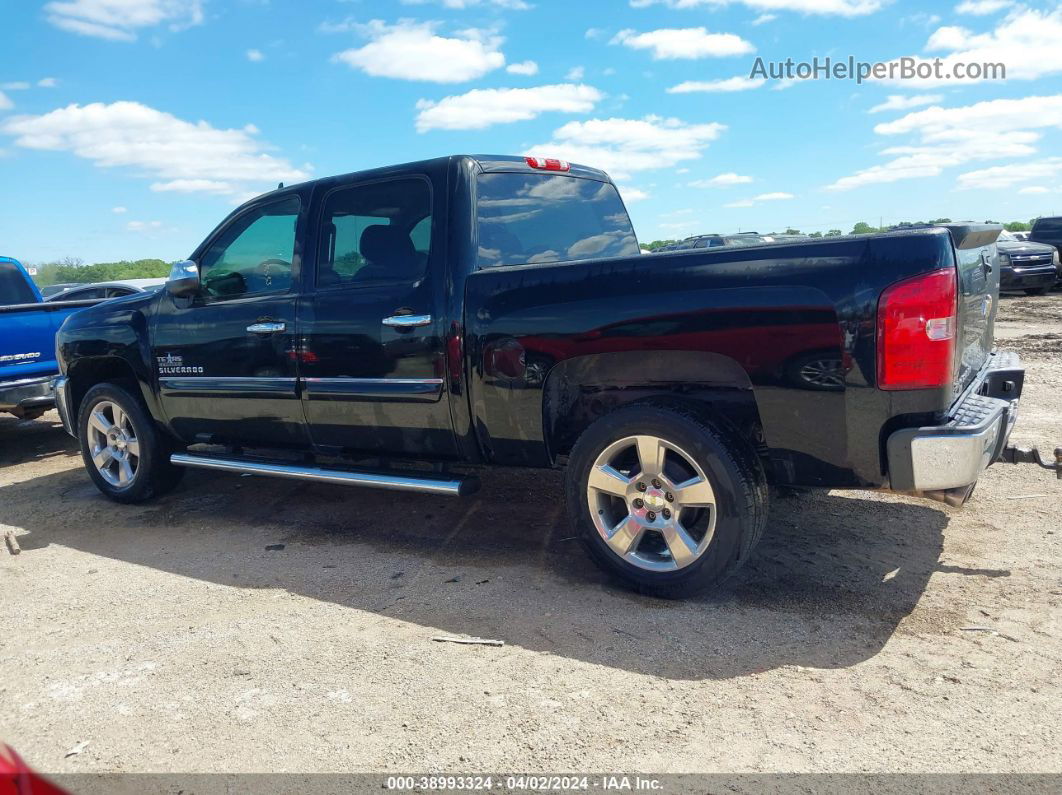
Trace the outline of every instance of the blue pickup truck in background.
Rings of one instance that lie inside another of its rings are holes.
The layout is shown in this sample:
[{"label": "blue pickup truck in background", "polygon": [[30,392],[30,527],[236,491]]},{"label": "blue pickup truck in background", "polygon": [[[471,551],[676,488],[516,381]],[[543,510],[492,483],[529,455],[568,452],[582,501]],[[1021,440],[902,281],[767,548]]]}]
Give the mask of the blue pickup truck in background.
[{"label": "blue pickup truck in background", "polygon": [[99,299],[68,302],[44,302],[38,289],[21,263],[11,258],[0,257],[0,412],[7,412],[24,419],[35,419],[54,405],[52,381],[58,370],[55,354],[55,334],[67,317],[82,308],[98,303]]}]

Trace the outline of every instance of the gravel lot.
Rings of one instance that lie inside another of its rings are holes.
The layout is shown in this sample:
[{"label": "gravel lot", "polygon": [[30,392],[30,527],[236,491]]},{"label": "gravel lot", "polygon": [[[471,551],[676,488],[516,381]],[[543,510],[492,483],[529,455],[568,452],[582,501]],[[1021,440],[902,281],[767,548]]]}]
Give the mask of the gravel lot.
[{"label": "gravel lot", "polygon": [[[638,597],[610,585],[569,537],[557,473],[494,472],[477,498],[461,501],[191,471],[178,491],[148,506],[118,506],[97,495],[53,412],[35,423],[0,418],[0,531],[14,528],[23,551],[17,558],[0,549],[0,734],[42,772],[445,771],[863,771],[1062,771],[1062,684],[1061,483],[1034,467],[993,466],[965,510],[868,492],[834,492],[775,499],[768,533],[753,560],[721,594],[680,604]],[[1016,439],[1050,449],[1062,439],[1062,295],[1003,300],[998,336],[1022,353],[1030,370]],[[504,648],[432,643],[439,633],[504,639]]]}]

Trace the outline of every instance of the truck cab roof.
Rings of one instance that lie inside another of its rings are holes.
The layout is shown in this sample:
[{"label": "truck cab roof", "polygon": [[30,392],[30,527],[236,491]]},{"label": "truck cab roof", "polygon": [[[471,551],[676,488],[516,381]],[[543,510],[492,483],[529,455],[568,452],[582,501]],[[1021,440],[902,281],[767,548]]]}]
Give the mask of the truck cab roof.
[{"label": "truck cab roof", "polygon": [[611,179],[605,171],[587,166],[566,161],[555,161],[563,164],[564,168],[547,168],[532,166],[529,161],[546,159],[541,157],[487,154],[455,154],[446,156],[326,176],[290,185],[281,185],[273,191],[269,191],[253,198],[248,203],[256,201],[267,195],[296,188],[304,188],[320,182],[337,181],[370,180],[405,173],[429,171],[445,167],[457,160],[463,160],[482,173],[515,172],[561,174],[611,183]]}]

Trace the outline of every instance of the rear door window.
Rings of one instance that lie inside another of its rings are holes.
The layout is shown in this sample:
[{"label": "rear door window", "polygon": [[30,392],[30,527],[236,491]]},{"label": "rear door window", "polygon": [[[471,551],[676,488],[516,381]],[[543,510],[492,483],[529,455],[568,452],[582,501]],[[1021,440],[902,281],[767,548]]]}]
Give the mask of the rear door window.
[{"label": "rear door window", "polygon": [[318,287],[358,286],[383,282],[415,282],[424,275],[430,252],[432,216],[429,182],[419,178],[406,178],[366,184],[336,190],[327,197],[322,214],[316,281]]},{"label": "rear door window", "polygon": [[480,174],[477,183],[478,268],[510,265],[559,262],[637,255],[639,248],[631,223],[618,193],[612,184],[569,176],[515,173]]},{"label": "rear door window", "polygon": [[6,306],[27,303],[35,303],[37,299],[22,273],[12,262],[0,262],[0,306]]}]

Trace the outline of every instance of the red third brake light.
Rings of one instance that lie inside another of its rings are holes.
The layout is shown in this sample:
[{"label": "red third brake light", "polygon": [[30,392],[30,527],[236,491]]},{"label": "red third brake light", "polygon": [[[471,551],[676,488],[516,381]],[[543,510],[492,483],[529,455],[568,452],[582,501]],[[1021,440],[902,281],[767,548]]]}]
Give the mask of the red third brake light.
[{"label": "red third brake light", "polygon": [[551,158],[540,158],[528,156],[524,158],[528,166],[541,170],[565,172],[570,171],[570,165],[567,161]]},{"label": "red third brake light", "polygon": [[956,341],[957,288],[955,268],[948,268],[931,272],[893,284],[882,293],[878,308],[878,387],[885,390],[922,389],[943,387],[951,383]]}]

